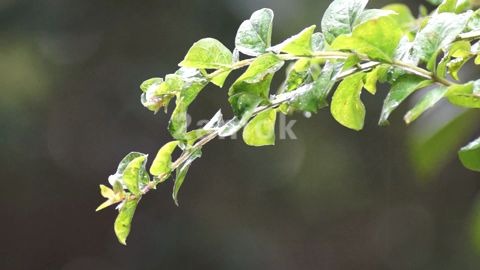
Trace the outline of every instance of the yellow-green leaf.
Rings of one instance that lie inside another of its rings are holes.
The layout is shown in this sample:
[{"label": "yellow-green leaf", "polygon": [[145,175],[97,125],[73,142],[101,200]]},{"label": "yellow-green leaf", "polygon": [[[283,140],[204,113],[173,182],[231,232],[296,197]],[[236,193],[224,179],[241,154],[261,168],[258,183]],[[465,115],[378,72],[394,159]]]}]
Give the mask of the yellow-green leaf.
[{"label": "yellow-green leaf", "polygon": [[360,98],[361,93],[363,86],[363,77],[366,75],[362,72],[346,77],[339,85],[332,98],[331,111],[333,117],[341,124],[346,127],[357,131],[363,129],[365,117],[365,107]]},{"label": "yellow-green leaf", "polygon": [[365,22],[354,29],[352,35],[342,35],[335,39],[332,44],[332,48],[340,50],[348,50],[367,55],[370,58],[376,60],[390,62],[400,41],[403,33],[391,16],[387,16]]},{"label": "yellow-green leaf", "polygon": [[124,204],[120,209],[117,217],[114,224],[114,230],[119,242],[124,245],[126,245],[126,240],[129,234],[131,229],[131,225],[134,214],[139,201],[139,198],[134,200],[127,200]]},{"label": "yellow-green leaf", "polygon": [[202,69],[216,69],[228,67],[233,63],[233,56],[230,50],[217,40],[212,38],[205,38],[196,42],[189,50],[183,61],[178,66],[186,67]]},{"label": "yellow-green leaf", "polygon": [[166,144],[162,147],[161,147],[152,163],[152,164],[150,168],[150,173],[155,176],[158,176],[162,174],[167,174],[171,172],[171,168],[172,158],[171,156],[173,152],[177,146],[179,142],[180,141],[173,141]]},{"label": "yellow-green leaf", "polygon": [[136,158],[129,163],[126,168],[123,175],[123,180],[129,191],[136,195],[138,195],[141,193],[140,188],[140,184],[141,178],[143,175],[142,170],[144,170],[145,163],[146,161],[147,155],[145,155]]},{"label": "yellow-green leaf", "polygon": [[275,145],[275,132],[276,110],[274,109],[270,109],[260,113],[250,121],[244,129],[243,134],[243,139],[246,144],[252,146],[258,146]]}]

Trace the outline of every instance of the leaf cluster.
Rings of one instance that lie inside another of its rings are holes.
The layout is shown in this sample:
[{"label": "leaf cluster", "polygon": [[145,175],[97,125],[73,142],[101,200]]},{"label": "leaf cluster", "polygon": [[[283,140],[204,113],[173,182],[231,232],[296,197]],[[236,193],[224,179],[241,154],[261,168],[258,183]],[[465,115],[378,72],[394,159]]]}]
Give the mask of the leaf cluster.
[{"label": "leaf cluster", "polygon": [[[366,108],[362,101],[362,94],[375,95],[379,82],[390,86],[379,117],[379,125],[387,125],[390,115],[414,93],[422,90],[423,95],[404,116],[405,123],[410,124],[443,99],[465,109],[480,109],[480,81],[460,82],[458,74],[464,65],[471,60],[480,65],[480,10],[474,11],[475,1],[461,0],[430,1],[438,7],[431,13],[424,12],[416,18],[405,4],[394,4],[378,9],[366,9],[368,0],[335,0],[330,4],[321,21],[321,31],[314,25],[307,27],[279,44],[272,44],[273,10],[259,9],[240,25],[235,38],[235,47],[232,51],[214,38],[204,38],[194,43],[180,63],[177,71],[162,78],[150,79],[141,84],[141,102],[148,109],[156,113],[164,107],[166,113],[171,101],[176,100],[167,128],[174,139],[160,148],[147,173],[147,155],[135,152],[130,153],[121,161],[116,173],[108,179],[112,187],[100,186],[102,196],[108,199],[97,210],[118,203],[119,214],[114,227],[119,241],[124,244],[129,233],[133,216],[141,197],[174,174],[172,197],[177,205],[179,192],[192,162],[201,156],[202,147],[215,137],[228,137],[243,129],[243,141],[250,146],[275,145],[275,123],[277,114],[314,113],[328,106],[334,119],[347,128],[359,131],[364,127]],[[231,71],[245,69],[228,89],[228,98],[234,117],[225,121],[220,110],[203,128],[187,131],[187,113],[189,107],[209,82],[222,88]],[[460,160],[470,169],[480,171],[480,138],[459,150]],[[285,82],[274,92],[271,88],[272,77],[286,66]],[[179,152],[178,158],[173,161],[175,150]]]}]

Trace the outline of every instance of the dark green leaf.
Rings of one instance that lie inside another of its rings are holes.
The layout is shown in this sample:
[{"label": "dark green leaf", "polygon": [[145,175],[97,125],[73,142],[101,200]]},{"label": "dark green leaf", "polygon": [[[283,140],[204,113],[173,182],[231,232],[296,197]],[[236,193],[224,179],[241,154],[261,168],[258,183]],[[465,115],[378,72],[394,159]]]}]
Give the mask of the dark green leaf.
[{"label": "dark green leaf", "polygon": [[392,86],[392,88],[386,98],[385,98],[379,122],[379,125],[384,125],[388,124],[388,119],[391,113],[408,97],[415,91],[432,83],[432,82],[411,74],[406,74],[397,79],[397,80]]},{"label": "dark green leaf", "polygon": [[480,137],[470,143],[466,146],[460,149],[459,153],[459,157],[464,166],[469,169],[472,170],[480,172]]},{"label": "dark green leaf", "polygon": [[365,116],[365,108],[360,98],[361,93],[363,86],[363,79],[365,75],[363,72],[360,72],[345,78],[339,85],[332,98],[331,111],[333,117],[341,124],[346,127],[357,131],[363,128]]},{"label": "dark green leaf", "polygon": [[330,45],[334,39],[341,35],[346,34],[350,34],[353,30],[355,22],[364,10],[369,0],[334,0],[330,5],[325,12],[321,24],[323,32],[326,40]]},{"label": "dark green leaf", "polygon": [[126,240],[129,234],[131,229],[131,225],[134,214],[139,201],[139,198],[134,200],[127,200],[124,204],[120,209],[114,225],[114,230],[119,242],[124,245],[126,245]]},{"label": "dark green leaf", "polygon": [[250,19],[243,22],[240,26],[236,35],[235,41],[236,49],[244,54],[251,56],[256,56],[261,54],[265,52],[267,48],[271,47],[271,39],[273,15],[273,11],[269,9],[260,9],[252,14]]},{"label": "dark green leaf", "polygon": [[303,84],[309,76],[310,72],[309,72],[311,61],[308,59],[298,59],[289,69],[287,73],[287,77],[284,86],[286,91],[288,92],[296,89]]},{"label": "dark green leaf", "polygon": [[233,62],[233,56],[230,50],[224,46],[221,42],[212,38],[204,38],[193,44],[184,59],[178,66],[186,67],[204,69],[213,69],[228,68]]}]

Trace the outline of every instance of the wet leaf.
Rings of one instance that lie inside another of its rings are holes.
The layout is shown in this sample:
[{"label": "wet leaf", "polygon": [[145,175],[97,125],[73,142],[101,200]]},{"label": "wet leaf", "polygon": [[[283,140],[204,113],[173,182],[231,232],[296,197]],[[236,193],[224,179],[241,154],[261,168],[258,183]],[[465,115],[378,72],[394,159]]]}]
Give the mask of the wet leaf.
[{"label": "wet leaf", "polygon": [[271,45],[272,24],[274,15],[272,10],[268,9],[260,9],[252,14],[250,19],[243,22],[240,26],[237,32],[235,40],[236,49],[244,54],[251,56],[256,56],[261,54],[265,52]]},{"label": "wet leaf", "polygon": [[384,125],[388,124],[388,119],[391,113],[400,105],[414,92],[419,89],[427,86],[431,84],[432,82],[411,74],[406,74],[397,79],[397,80],[392,86],[392,87],[384,101],[384,102],[379,122],[379,125]]},{"label": "wet leaf", "polygon": [[335,38],[339,36],[344,34],[348,34],[352,33],[354,27],[354,23],[364,10],[369,0],[334,0],[330,5],[325,12],[321,22],[322,30],[325,36],[327,42],[331,44]]}]

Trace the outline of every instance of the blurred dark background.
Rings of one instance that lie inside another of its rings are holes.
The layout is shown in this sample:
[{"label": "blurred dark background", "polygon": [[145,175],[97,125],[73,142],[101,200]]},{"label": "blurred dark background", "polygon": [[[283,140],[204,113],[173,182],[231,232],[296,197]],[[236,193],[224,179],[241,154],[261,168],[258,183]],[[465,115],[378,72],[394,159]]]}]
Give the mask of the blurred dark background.
[{"label": "blurred dark background", "polygon": [[[329,1],[299,0],[128,1],[124,0],[85,1],[25,0],[0,0],[0,153],[1,175],[0,202],[3,208],[1,219],[0,269],[50,269],[73,270],[96,269],[337,269],[478,269],[480,264],[480,209],[477,205],[480,176],[462,167],[452,151],[446,151],[443,143],[430,143],[431,153],[447,152],[446,159],[435,160],[432,172],[418,174],[413,162],[411,146],[429,137],[440,125],[460,112],[448,106],[431,111],[415,125],[406,128],[401,119],[401,111],[394,114],[391,127],[376,127],[384,90],[375,97],[366,94],[362,97],[369,111],[365,130],[359,133],[343,128],[324,110],[308,119],[299,114],[291,118],[298,120],[293,129],[299,139],[277,141],[276,147],[250,148],[240,140],[215,140],[205,148],[203,157],[193,164],[180,195],[180,207],[175,207],[171,199],[171,183],[166,183],[143,199],[136,213],[128,247],[119,245],[112,230],[116,212],[111,208],[95,214],[94,210],[101,201],[97,185],[104,183],[122,157],[132,150],[153,154],[170,138],[166,130],[168,116],[161,113],[154,115],[141,106],[139,84],[149,77],[161,77],[176,70],[177,65],[193,42],[207,36],[217,38],[232,49],[236,28],[256,9],[268,7],[275,11],[273,42],[278,42],[312,24],[318,25]],[[209,118],[220,108],[229,116],[226,90],[209,86],[191,109],[194,120]],[[476,124],[463,131],[462,138],[449,142],[457,147],[467,143],[480,126]],[[467,79],[479,73],[472,66],[461,79]],[[369,7],[381,7],[391,1],[372,1]],[[408,1],[416,14],[419,2]]]}]

